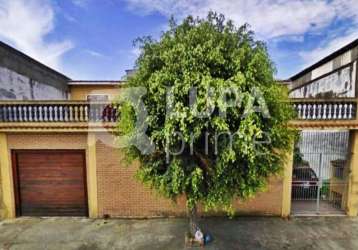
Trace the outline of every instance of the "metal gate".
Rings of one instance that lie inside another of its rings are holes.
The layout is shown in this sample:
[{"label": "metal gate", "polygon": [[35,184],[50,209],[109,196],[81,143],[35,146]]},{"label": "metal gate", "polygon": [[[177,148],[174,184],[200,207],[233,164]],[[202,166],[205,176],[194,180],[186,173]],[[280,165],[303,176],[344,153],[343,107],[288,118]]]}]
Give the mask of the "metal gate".
[{"label": "metal gate", "polygon": [[349,131],[302,131],[300,134],[300,141],[295,145],[293,170],[292,179],[292,209],[291,213],[296,215],[303,214],[344,214],[346,207],[349,167],[348,161],[349,157]]}]

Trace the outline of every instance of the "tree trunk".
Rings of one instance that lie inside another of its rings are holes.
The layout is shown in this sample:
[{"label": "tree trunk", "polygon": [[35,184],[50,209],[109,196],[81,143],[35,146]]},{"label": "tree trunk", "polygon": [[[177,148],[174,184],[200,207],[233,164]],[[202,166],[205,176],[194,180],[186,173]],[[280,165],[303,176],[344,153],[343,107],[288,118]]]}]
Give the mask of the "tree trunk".
[{"label": "tree trunk", "polygon": [[196,204],[193,208],[189,209],[189,231],[192,236],[194,236],[196,231],[197,231],[198,226],[197,221],[197,209]]}]

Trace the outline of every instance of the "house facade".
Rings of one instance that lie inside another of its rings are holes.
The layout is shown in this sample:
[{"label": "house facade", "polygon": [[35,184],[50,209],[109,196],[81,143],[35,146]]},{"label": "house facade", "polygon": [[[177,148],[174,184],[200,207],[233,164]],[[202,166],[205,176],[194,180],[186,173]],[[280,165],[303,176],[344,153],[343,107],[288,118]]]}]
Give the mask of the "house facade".
[{"label": "house facade", "polygon": [[[152,190],[144,186],[133,177],[138,166],[124,167],[123,156],[116,144],[113,134],[120,108],[112,102],[125,86],[125,81],[74,81],[4,44],[0,44],[0,52],[4,59],[0,59],[0,214],[1,218],[13,218],[21,216],[87,216],[92,218],[113,217],[136,217],[180,216],[186,214],[185,197],[180,198],[176,203],[161,197]],[[317,175],[323,166],[329,166],[327,172],[339,169],[336,175],[331,178],[330,174],[322,175],[326,180],[341,177],[340,170],[344,177],[326,184],[329,188],[325,192],[320,181],[313,185],[314,197],[302,198],[301,191],[307,192],[307,179],[303,185],[295,183],[294,174],[299,170],[289,155],[283,174],[271,177],[266,190],[260,193],[254,198],[244,201],[237,200],[234,205],[238,214],[270,215],[286,217],[290,215],[294,208],[317,213],[324,204],[339,207],[338,211],[355,217],[358,212],[358,193],[355,186],[358,178],[358,121],[356,115],[357,54],[358,48],[358,41],[356,41],[289,79],[290,94],[294,105],[298,113],[298,119],[291,122],[291,126],[295,126],[303,131],[301,146],[302,162]],[[335,155],[341,145],[346,145],[349,157],[328,158],[321,153],[313,152],[315,140],[310,137],[311,133],[322,130],[333,132],[342,131],[349,135],[338,141],[336,134],[325,137],[325,142],[338,145],[331,155]],[[321,161],[317,168],[316,159],[311,160],[309,156],[314,153]],[[306,207],[321,202],[311,211]],[[299,198],[291,196],[300,192]],[[342,183],[338,188],[336,182]]]}]

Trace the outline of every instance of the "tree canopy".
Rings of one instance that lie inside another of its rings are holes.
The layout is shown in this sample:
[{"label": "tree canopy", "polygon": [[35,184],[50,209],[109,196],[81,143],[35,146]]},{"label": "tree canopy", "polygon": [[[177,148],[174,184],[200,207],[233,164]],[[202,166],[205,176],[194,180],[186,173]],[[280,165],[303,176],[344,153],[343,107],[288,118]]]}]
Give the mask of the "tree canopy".
[{"label": "tree canopy", "polygon": [[118,122],[118,132],[138,141],[141,136],[147,136],[154,146],[153,150],[145,152],[133,144],[125,148],[126,158],[131,161],[136,159],[140,164],[137,175],[140,180],[158,191],[163,195],[174,200],[180,196],[186,195],[188,208],[193,208],[199,203],[208,209],[219,208],[232,212],[232,203],[236,198],[245,199],[264,189],[270,176],[279,173],[285,161],[285,154],[291,147],[295,133],[286,123],[295,116],[293,110],[287,103],[287,89],[274,80],[275,67],[268,54],[265,44],[255,39],[254,33],[245,25],[238,27],[221,15],[210,13],[206,19],[188,17],[178,24],[171,20],[168,31],[163,32],[159,40],[146,37],[137,40],[141,53],[136,62],[136,73],[128,79],[127,88],[145,87],[146,92],[140,98],[146,109],[146,116],[141,122],[145,123],[145,129],[139,134],[135,131],[138,123],[138,113],[135,104],[123,103],[121,110],[121,117]]}]

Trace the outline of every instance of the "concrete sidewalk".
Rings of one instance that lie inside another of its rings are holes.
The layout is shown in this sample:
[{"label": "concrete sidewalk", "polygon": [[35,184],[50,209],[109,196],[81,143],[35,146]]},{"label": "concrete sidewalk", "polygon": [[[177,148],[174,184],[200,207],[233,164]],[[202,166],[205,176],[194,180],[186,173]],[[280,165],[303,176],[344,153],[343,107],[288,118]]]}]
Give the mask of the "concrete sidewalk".
[{"label": "concrete sidewalk", "polygon": [[[0,249],[64,249],[68,250],[73,249],[90,250],[105,249],[163,249],[167,250],[178,249],[184,249],[184,236],[187,226],[187,220],[183,219],[122,220],[98,220],[74,218],[22,218],[14,220],[0,221]],[[358,220],[346,217],[327,217],[297,218],[286,220],[278,218],[244,217],[235,219],[217,218],[205,218],[202,222],[203,228],[208,230],[214,237],[214,241],[204,249],[220,249],[224,250],[235,249],[271,249],[275,250],[284,249],[353,249],[358,249]]]}]

